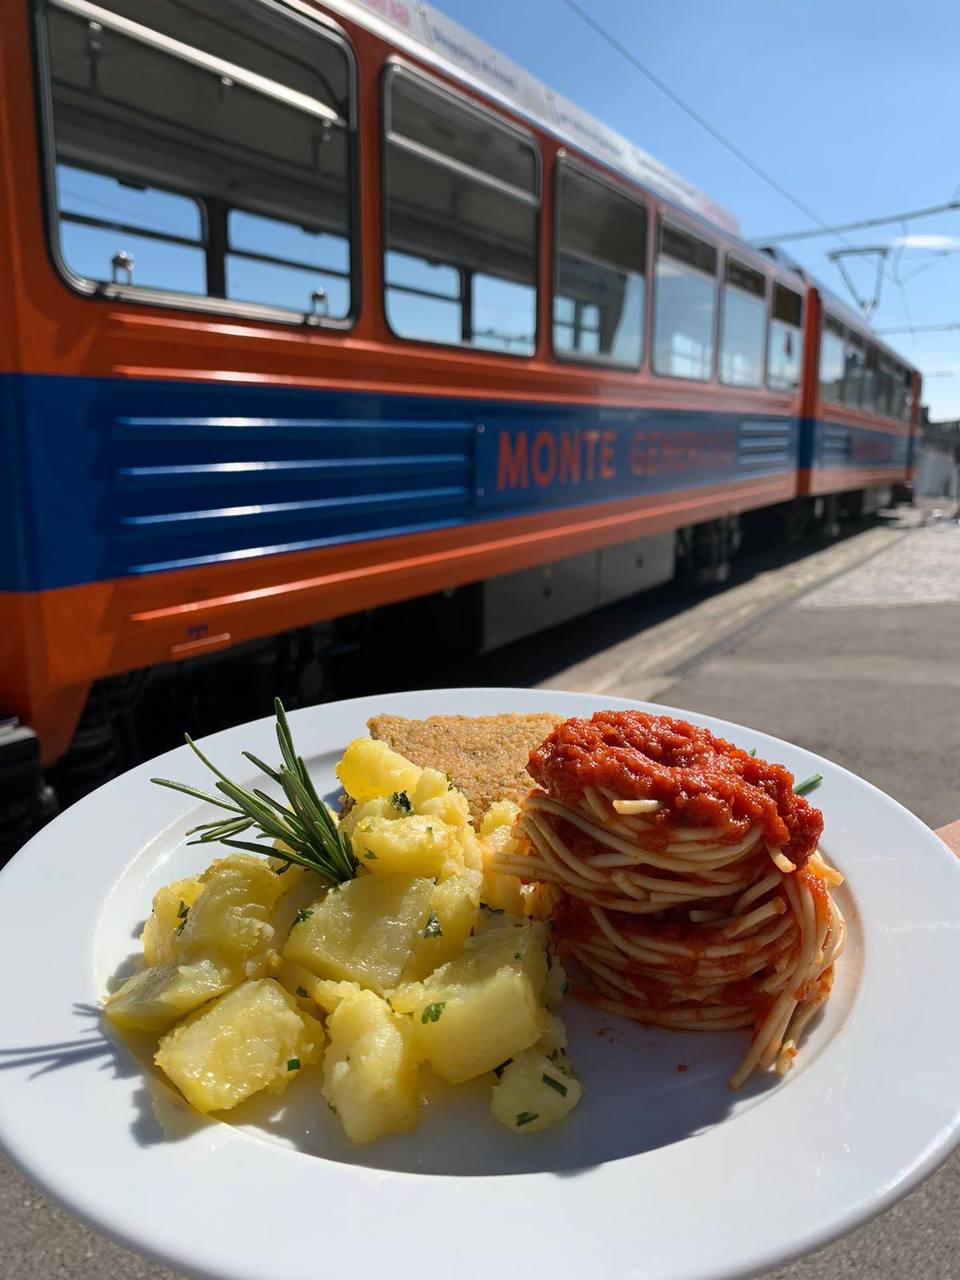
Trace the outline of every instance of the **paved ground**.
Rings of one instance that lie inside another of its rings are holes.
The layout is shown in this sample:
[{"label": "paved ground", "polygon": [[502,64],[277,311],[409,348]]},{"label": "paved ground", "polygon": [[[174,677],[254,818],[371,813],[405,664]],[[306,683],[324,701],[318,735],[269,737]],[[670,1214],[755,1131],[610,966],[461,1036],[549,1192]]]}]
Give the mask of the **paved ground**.
[{"label": "paved ground", "polygon": [[[878,784],[935,827],[960,815],[955,765],[960,741],[960,529],[945,525],[922,530],[899,526],[871,529],[821,551],[755,572],[728,590],[682,608],[666,597],[628,603],[474,665],[473,683],[527,683],[647,698],[744,722],[826,754]],[[768,1280],[955,1280],[960,1274],[960,1156],[901,1204],[852,1236],[773,1275]],[[0,1160],[0,1280],[173,1280],[172,1274],[102,1240],[59,1212]],[[570,667],[571,653],[583,658]]]}]

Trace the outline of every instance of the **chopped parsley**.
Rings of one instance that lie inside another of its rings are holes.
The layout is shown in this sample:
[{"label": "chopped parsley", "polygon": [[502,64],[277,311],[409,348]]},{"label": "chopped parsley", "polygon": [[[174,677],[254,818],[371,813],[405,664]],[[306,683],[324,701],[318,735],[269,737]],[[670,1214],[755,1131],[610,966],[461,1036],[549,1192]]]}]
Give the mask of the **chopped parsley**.
[{"label": "chopped parsley", "polygon": [[548,1074],[544,1073],[541,1078],[545,1084],[552,1088],[562,1096],[566,1097],[568,1093],[567,1086]]},{"label": "chopped parsley", "polygon": [[309,998],[307,990],[301,986],[296,987],[296,994],[301,997],[305,998]]},{"label": "chopped parsley", "polygon": [[508,1065],[514,1060],[509,1058],[493,1069],[495,1076],[499,1079]]},{"label": "chopped parsley", "polygon": [[755,758],[757,754],[757,750],[755,747],[750,750],[749,755],[754,758]]},{"label": "chopped parsley", "polygon": [[312,916],[313,912],[312,908],[299,908],[295,918],[295,923],[299,924],[304,922]]},{"label": "chopped parsley", "polygon": [[481,903],[481,909],[490,913],[490,914],[497,915],[504,914],[504,909],[493,907],[486,903]]},{"label": "chopped parsley", "polygon": [[793,790],[795,794],[801,796],[819,786],[823,779],[823,774],[815,773],[808,778],[794,786]]},{"label": "chopped parsley", "polygon": [[439,938],[443,936],[443,931],[435,910],[431,910],[427,919],[423,934],[424,938]]},{"label": "chopped parsley", "polygon": [[539,1118],[538,1113],[534,1113],[527,1111],[523,1111],[516,1116],[515,1122],[517,1127],[521,1127]]},{"label": "chopped parsley", "polygon": [[378,856],[373,852],[368,850],[363,856],[365,860],[378,860]]},{"label": "chopped parsley", "polygon": [[390,798],[394,807],[408,814],[412,811],[412,804],[406,791],[402,791],[393,793]]},{"label": "chopped parsley", "polygon": [[180,900],[177,915],[177,919],[185,919],[189,912],[189,908],[182,899]]},{"label": "chopped parsley", "polygon": [[299,1070],[301,1067],[301,1063],[299,1058],[292,1058],[287,1061],[287,1072]]},{"label": "chopped parsley", "polygon": [[516,952],[513,957],[517,960],[521,960],[522,958],[522,953],[520,952]]},{"label": "chopped parsley", "polygon": [[438,1021],[446,1005],[445,1001],[441,1002],[434,1002],[425,1006],[421,1015],[421,1023],[425,1024]]}]

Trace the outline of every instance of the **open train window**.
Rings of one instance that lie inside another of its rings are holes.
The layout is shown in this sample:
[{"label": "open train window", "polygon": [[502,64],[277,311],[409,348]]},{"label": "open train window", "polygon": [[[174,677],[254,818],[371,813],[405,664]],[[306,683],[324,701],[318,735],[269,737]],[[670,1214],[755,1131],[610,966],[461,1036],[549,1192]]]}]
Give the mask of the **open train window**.
[{"label": "open train window", "polygon": [[829,315],[824,314],[822,323],[819,368],[820,397],[825,401],[839,404],[842,399],[843,384],[845,364],[844,329],[842,324]]},{"label": "open train window", "polygon": [[643,361],[646,286],[647,210],[641,202],[561,161],[557,169],[557,207],[553,317],[553,344],[555,353],[566,358],[601,361],[637,369]]},{"label": "open train window", "polygon": [[714,246],[669,223],[661,221],[655,273],[653,360],[654,372],[670,376],[698,380],[709,380],[713,373],[716,294],[717,251]]},{"label": "open train window", "polygon": [[745,387],[760,387],[762,383],[766,321],[766,277],[762,273],[729,256],[726,261],[722,294],[719,372],[721,381],[729,385]]},{"label": "open train window", "polygon": [[793,391],[799,387],[801,364],[803,300],[800,295],[780,284],[774,283],[767,358],[767,383],[770,388],[783,391]]},{"label": "open train window", "polygon": [[537,234],[540,187],[539,157],[531,138],[490,113],[398,65],[387,67],[384,96],[385,168],[385,303],[388,322],[398,337],[530,356],[536,341]]},{"label": "open train window", "polygon": [[345,44],[314,21],[251,0],[107,0],[99,6],[85,0],[37,0],[40,64],[45,67],[46,132],[49,144],[55,256],[71,283],[85,293],[342,325],[351,317],[352,64]]}]

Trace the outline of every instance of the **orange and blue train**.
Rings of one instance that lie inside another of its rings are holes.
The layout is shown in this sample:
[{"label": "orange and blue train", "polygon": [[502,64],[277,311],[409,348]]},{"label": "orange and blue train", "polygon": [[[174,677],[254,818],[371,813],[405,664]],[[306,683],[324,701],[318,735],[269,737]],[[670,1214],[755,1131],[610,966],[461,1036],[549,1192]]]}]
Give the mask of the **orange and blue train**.
[{"label": "orange and blue train", "polygon": [[[428,7],[394,0],[16,0],[6,9],[0,80],[0,698],[11,756],[35,750],[68,799],[161,742],[149,735],[186,682],[217,725],[268,709],[262,691],[282,687],[292,703],[324,694],[318,671],[336,619],[371,618],[395,650],[453,632],[488,647],[671,577],[679,560],[704,575],[721,574],[751,513],[830,520],[839,508],[870,510],[910,477],[920,379],[862,320],[788,261],[740,242],[723,212]],[[469,596],[469,625],[449,612]],[[401,619],[388,609],[415,600]]]}]

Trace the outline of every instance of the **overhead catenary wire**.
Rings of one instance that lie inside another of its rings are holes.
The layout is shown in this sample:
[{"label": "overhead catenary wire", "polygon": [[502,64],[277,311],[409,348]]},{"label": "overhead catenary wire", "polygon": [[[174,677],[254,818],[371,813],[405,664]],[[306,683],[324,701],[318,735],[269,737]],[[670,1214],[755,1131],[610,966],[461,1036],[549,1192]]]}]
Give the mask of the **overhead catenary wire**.
[{"label": "overhead catenary wire", "polygon": [[949,202],[937,205],[880,216],[813,230],[796,231],[771,235],[755,237],[751,240],[751,244],[758,245],[817,238],[826,234],[836,235],[843,232],[862,229],[905,221],[960,209],[960,187]]},{"label": "overhead catenary wire", "polygon": [[837,234],[808,206],[759,165],[692,107],[642,62],[608,30],[574,0],[561,1],[622,57],[650,82],[757,176],[818,226],[822,233],[832,234],[843,243],[849,243]]},{"label": "overhead catenary wire", "polygon": [[960,330],[960,321],[939,324],[921,325],[915,325],[904,327],[895,327],[881,328],[874,330],[877,335],[885,335],[903,333],[942,332]]},{"label": "overhead catenary wire", "polygon": [[[773,190],[817,225],[820,234],[827,234],[850,250],[857,248],[843,234],[832,227],[813,210],[758,164],[740,148],[707,120],[649,68],[605,27],[575,0],[561,0],[565,5],[635,69]],[[881,263],[881,276],[889,278],[885,267]],[[960,187],[954,198],[960,198]]]}]

